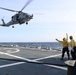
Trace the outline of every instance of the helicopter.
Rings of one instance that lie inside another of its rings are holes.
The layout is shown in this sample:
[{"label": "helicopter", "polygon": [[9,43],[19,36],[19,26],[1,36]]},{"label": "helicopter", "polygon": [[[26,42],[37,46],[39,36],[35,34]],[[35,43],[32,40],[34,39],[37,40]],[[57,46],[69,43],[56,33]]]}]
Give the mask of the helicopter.
[{"label": "helicopter", "polygon": [[[26,7],[34,0],[28,0],[26,4],[24,6],[20,11],[13,10],[1,7],[0,8],[1,9],[13,12],[18,12],[16,14],[11,17],[11,21],[10,21],[7,23],[5,23],[4,19],[1,19],[3,24],[0,24],[0,26],[8,27],[12,25],[18,24],[22,25],[20,24],[26,23],[27,26],[29,20],[30,21],[32,18],[33,20],[33,14],[30,15],[30,14],[22,12],[25,8]],[[11,27],[14,28],[14,26]]]}]

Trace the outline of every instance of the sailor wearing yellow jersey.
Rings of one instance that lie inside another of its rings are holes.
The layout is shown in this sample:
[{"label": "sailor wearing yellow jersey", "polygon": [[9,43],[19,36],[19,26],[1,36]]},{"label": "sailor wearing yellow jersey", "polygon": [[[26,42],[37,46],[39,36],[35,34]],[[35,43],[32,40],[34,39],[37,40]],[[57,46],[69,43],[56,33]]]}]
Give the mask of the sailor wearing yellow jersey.
[{"label": "sailor wearing yellow jersey", "polygon": [[67,52],[68,58],[69,60],[70,58],[68,46],[68,35],[66,33],[66,37],[65,39],[64,37],[62,41],[57,39],[56,40],[61,43],[62,43],[63,48],[62,51],[62,56],[61,60],[63,60],[63,59],[65,52]]},{"label": "sailor wearing yellow jersey", "polygon": [[75,42],[73,38],[73,36],[68,37],[70,38],[70,45],[72,48],[71,52],[72,58],[74,61],[76,58],[76,47]]}]

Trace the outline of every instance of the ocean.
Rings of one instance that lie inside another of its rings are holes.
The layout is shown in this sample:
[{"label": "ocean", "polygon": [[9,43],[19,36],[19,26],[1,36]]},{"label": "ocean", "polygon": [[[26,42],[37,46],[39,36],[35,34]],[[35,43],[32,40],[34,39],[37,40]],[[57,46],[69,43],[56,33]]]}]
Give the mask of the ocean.
[{"label": "ocean", "polygon": [[47,48],[56,49],[61,49],[62,48],[62,44],[58,42],[2,42],[1,41],[0,46],[15,46],[28,47],[32,47],[30,48],[34,47],[37,48],[38,47],[45,48],[49,47]]}]

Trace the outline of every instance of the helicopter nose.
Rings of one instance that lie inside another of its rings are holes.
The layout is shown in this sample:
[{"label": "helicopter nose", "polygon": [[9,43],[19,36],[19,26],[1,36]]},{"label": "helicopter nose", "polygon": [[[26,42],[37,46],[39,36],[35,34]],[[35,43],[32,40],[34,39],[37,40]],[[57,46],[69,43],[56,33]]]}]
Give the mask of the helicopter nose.
[{"label": "helicopter nose", "polygon": [[33,13],[30,17],[30,19],[33,19]]}]

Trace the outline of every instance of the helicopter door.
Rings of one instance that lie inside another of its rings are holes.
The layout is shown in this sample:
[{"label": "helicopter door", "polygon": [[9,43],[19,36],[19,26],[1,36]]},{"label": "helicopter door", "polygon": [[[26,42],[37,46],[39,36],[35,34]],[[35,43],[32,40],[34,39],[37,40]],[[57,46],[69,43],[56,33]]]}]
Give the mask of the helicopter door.
[{"label": "helicopter door", "polygon": [[14,22],[18,21],[16,19],[16,16],[12,16],[12,21]]},{"label": "helicopter door", "polygon": [[12,21],[15,22],[19,21],[19,14],[15,14],[17,15],[12,16]]},{"label": "helicopter door", "polygon": [[16,21],[19,21],[19,14],[16,14]]}]

